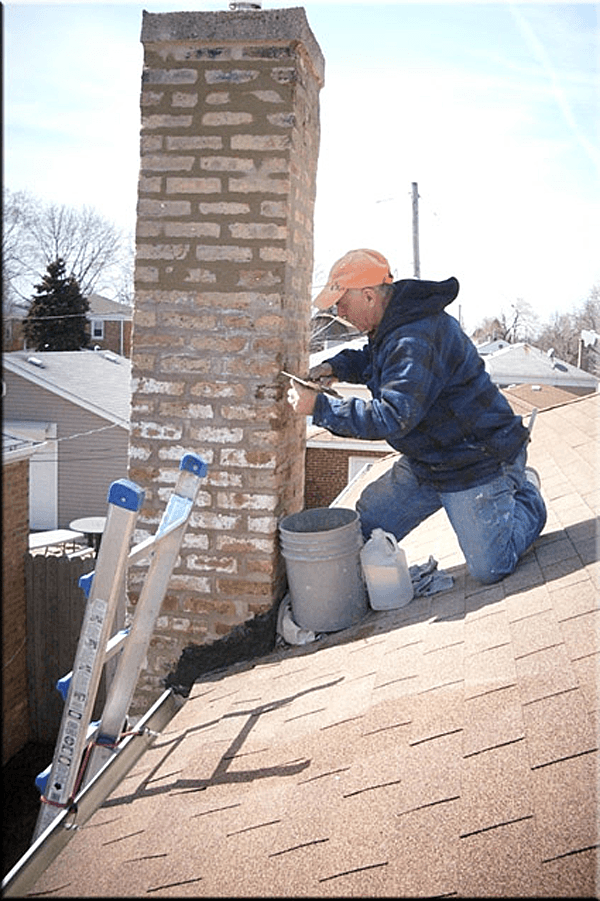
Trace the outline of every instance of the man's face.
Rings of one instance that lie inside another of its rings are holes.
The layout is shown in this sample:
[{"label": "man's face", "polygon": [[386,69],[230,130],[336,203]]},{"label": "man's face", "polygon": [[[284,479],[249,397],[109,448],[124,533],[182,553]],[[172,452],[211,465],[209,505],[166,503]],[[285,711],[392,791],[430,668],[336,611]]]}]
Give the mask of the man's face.
[{"label": "man's face", "polygon": [[375,329],[379,322],[381,317],[378,313],[378,306],[375,292],[369,288],[347,290],[337,304],[337,315],[349,322],[362,332],[369,332]]}]

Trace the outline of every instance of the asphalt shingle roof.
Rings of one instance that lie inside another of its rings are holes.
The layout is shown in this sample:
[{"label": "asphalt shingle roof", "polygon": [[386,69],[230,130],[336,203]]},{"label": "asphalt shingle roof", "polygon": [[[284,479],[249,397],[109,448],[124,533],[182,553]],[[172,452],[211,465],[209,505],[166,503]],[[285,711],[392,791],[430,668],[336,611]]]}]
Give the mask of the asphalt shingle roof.
[{"label": "asphalt shingle roof", "polygon": [[498,384],[506,384],[508,381],[513,384],[530,383],[544,383],[564,387],[581,387],[596,390],[599,380],[591,374],[573,365],[556,358],[552,352],[545,352],[534,346],[524,343],[510,345],[492,353],[483,356],[485,366],[493,381]]},{"label": "asphalt shingle roof", "polygon": [[[540,473],[549,511],[546,529],[512,575],[494,586],[481,586],[470,577],[444,513],[437,513],[402,543],[411,565],[433,556],[455,577],[452,590],[416,600],[396,611],[370,612],[360,624],[305,647],[280,649],[267,656],[199,679],[185,704],[123,782],[40,877],[32,891],[41,896],[347,896],[597,896],[599,580],[596,524],[600,498],[597,437],[600,399],[596,394],[538,414],[529,459]],[[372,468],[389,466],[393,454]]]},{"label": "asphalt shingle roof", "polygon": [[127,358],[108,351],[96,352],[84,350],[80,351],[45,352],[17,351],[3,355],[3,366],[11,372],[33,382],[43,388],[125,426],[129,424],[131,392],[131,361]]}]

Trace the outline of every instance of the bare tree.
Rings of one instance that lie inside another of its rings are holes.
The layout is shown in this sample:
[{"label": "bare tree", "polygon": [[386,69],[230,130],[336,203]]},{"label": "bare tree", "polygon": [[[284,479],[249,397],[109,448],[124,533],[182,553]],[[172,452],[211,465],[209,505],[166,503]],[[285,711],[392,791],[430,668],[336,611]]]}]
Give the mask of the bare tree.
[{"label": "bare tree", "polygon": [[32,285],[40,280],[49,265],[58,258],[64,260],[66,271],[77,281],[84,296],[104,290],[114,293],[112,285],[126,281],[125,270],[132,265],[129,249],[131,243],[115,225],[87,206],[79,209],[51,203],[47,204],[26,192],[12,192],[4,190],[4,232],[10,224],[7,240],[13,265],[6,277],[6,285],[12,293],[22,298],[30,298]]},{"label": "bare tree", "polygon": [[600,332],[600,285],[594,285],[588,297],[581,306],[568,313],[555,314],[540,332],[537,343],[542,350],[553,349],[557,357],[596,375],[600,374],[600,341],[587,343],[583,340],[582,333]]},{"label": "bare tree", "polygon": [[509,313],[502,310],[498,316],[485,318],[476,328],[472,336],[476,342],[501,339],[511,343],[517,343],[523,341],[532,341],[535,337],[538,326],[538,318],[531,304],[519,297],[515,303],[511,304]]}]

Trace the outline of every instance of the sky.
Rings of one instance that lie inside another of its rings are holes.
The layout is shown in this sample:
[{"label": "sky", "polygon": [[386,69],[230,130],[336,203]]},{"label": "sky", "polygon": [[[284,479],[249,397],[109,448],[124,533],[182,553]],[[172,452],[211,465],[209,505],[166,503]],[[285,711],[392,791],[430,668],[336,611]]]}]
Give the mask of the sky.
[{"label": "sky", "polygon": [[[421,279],[459,278],[461,289],[452,311],[470,332],[486,317],[511,313],[513,305],[528,304],[542,323],[580,306],[600,282],[600,6],[591,3],[393,2],[371,4],[290,0],[263,0],[263,9],[302,6],[325,59],[325,84],[320,94],[321,137],[317,179],[314,243],[314,290],[324,283],[331,265],[350,248],[373,247],[387,256],[396,279],[414,276],[412,184],[418,185],[418,233]],[[4,185],[12,191],[26,190],[46,201],[76,207],[89,206],[126,231],[134,233],[139,163],[142,11],[228,10],[228,0],[49,4],[20,1],[4,3]]]}]

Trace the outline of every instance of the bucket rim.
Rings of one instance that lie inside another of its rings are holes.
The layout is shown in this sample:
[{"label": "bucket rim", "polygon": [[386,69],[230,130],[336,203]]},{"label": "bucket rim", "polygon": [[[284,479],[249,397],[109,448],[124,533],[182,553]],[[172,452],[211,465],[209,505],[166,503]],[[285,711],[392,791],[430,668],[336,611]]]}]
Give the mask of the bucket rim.
[{"label": "bucket rim", "polygon": [[[358,511],[350,508],[336,507],[315,507],[289,514],[282,518],[279,523],[279,531],[294,534],[322,534],[356,524],[360,523]],[[318,520],[319,515],[327,514],[330,520],[340,519],[337,523],[324,525],[319,528],[292,528],[296,524],[305,520],[307,526],[319,524],[310,520]]]}]

